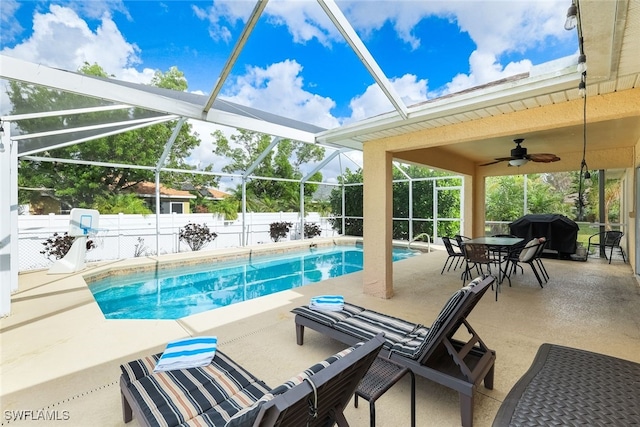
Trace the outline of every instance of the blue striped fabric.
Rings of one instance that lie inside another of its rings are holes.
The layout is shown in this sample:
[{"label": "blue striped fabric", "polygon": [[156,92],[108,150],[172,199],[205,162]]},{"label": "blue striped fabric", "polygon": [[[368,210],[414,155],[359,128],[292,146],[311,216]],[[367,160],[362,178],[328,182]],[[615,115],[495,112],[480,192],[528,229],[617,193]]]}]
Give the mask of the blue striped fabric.
[{"label": "blue striped fabric", "polygon": [[203,337],[187,338],[168,343],[165,350],[154,368],[154,372],[159,372],[171,370],[185,369],[205,366],[211,363],[217,348],[217,337],[213,336],[207,336]]},{"label": "blue striped fabric", "polygon": [[271,388],[240,366],[221,351],[217,351],[215,357],[209,365],[197,368],[151,373],[160,355],[149,356],[121,365],[124,380],[135,401],[139,406],[146,423],[140,423],[154,427],[181,426],[199,427],[208,426],[222,426],[238,411],[263,397]]}]

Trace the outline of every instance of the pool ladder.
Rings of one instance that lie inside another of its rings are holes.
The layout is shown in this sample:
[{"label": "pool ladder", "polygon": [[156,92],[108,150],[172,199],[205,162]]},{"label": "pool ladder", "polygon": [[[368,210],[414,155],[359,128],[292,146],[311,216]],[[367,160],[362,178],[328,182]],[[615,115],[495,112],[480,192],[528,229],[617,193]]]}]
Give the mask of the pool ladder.
[{"label": "pool ladder", "polygon": [[426,237],[428,247],[426,248],[428,249],[427,252],[430,252],[430,246],[431,242],[430,235],[427,233],[421,233],[414,237],[409,243],[407,248],[410,249],[411,244],[419,239]]}]

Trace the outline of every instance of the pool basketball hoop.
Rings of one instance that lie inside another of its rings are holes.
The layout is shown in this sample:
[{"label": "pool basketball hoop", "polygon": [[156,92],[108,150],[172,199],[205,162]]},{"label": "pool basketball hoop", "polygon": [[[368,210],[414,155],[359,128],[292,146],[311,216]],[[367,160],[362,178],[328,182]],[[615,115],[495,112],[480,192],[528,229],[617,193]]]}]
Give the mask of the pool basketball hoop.
[{"label": "pool basketball hoop", "polygon": [[83,270],[85,267],[86,247],[88,235],[94,234],[98,231],[99,219],[99,213],[97,210],[89,209],[73,208],[70,213],[71,218],[70,221],[68,235],[75,237],[73,244],[65,256],[61,259],[55,261],[48,271],[48,274],[63,274],[75,272]]}]

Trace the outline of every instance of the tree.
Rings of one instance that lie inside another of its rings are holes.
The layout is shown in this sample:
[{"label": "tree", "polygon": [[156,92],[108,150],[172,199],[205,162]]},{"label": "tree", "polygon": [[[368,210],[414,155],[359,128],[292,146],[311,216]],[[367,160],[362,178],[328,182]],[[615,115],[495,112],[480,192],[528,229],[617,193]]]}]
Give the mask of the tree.
[{"label": "tree", "polygon": [[106,196],[97,196],[92,207],[97,210],[102,214],[117,214],[121,213],[126,214],[149,214],[153,213],[142,199],[131,193],[126,194],[114,194]]},{"label": "tree", "polygon": [[[321,161],[324,156],[324,147],[283,139],[277,145],[273,150],[269,151],[253,172],[255,176],[296,180],[303,178],[300,166],[311,161]],[[239,129],[237,134],[233,134],[229,139],[220,131],[212,133],[216,146],[214,153],[218,155],[227,157],[232,162],[221,169],[229,173],[245,173],[271,143],[271,136],[250,131]],[[248,209],[255,211],[298,211],[300,207],[300,183],[293,181],[265,180],[266,179],[247,179],[246,187]],[[305,184],[304,189],[305,202],[310,200],[317,187],[317,184]],[[318,171],[309,180],[314,181],[322,181],[322,175]],[[237,187],[234,196],[241,201],[241,187]]]},{"label": "tree", "polygon": [[338,182],[344,186],[333,187],[329,199],[332,211],[334,217],[330,219],[333,228],[341,234],[355,236],[363,236],[363,221],[359,218],[345,218],[345,226],[343,231],[342,224],[342,217],[343,213],[342,206],[342,192],[344,188],[345,196],[344,213],[345,217],[363,217],[363,185],[346,185],[349,184],[363,183],[362,169],[352,172],[348,167],[343,174],[338,177]]},{"label": "tree", "polygon": [[[145,181],[154,181],[154,171],[122,167],[108,167],[54,162],[21,160],[18,180],[20,188],[46,188],[68,205],[78,207],[91,207],[97,197],[107,198],[115,194],[127,193],[136,184]],[[170,137],[177,122],[173,121],[97,139],[66,147],[50,149],[39,155],[46,157],[91,161],[108,162],[133,165],[156,166],[166,143]],[[7,93],[13,105],[12,114],[20,114],[35,111],[54,111],[97,106],[101,104],[99,100],[37,86],[10,81]],[[32,133],[47,130],[70,129],[100,123],[120,121],[150,116],[148,111],[135,108],[128,110],[118,110],[23,120],[17,123],[23,133]],[[194,169],[184,161],[201,140],[192,134],[190,124],[184,123],[167,159],[166,166],[173,168]],[[182,73],[173,66],[166,74],[157,70],[151,83],[158,87],[185,91],[188,85]],[[103,78],[109,77],[99,65],[85,63],[79,71],[85,74]],[[192,176],[187,174],[163,173],[163,185],[174,186]],[[51,139],[34,138],[25,142],[22,151],[52,145]],[[218,181],[214,178],[206,175],[198,175],[199,184],[203,182],[213,185]],[[19,198],[21,203],[28,202],[34,194],[20,190]],[[60,142],[74,139],[67,134]],[[76,137],[88,136],[84,133]]]},{"label": "tree", "polygon": [[[450,177],[448,173],[417,166],[403,167],[404,172],[413,179],[411,183],[407,180],[406,175],[396,168],[393,173],[394,182],[393,187],[393,217],[400,219],[393,222],[393,238],[409,240],[409,214],[411,209],[412,218],[423,219],[433,219],[433,203],[434,181],[419,178],[441,177],[439,185],[445,187],[461,185],[461,179]],[[362,183],[362,169],[353,172],[348,169],[337,180],[345,186],[345,217],[363,217],[363,185],[346,185],[347,184]],[[460,218],[460,196],[459,191],[453,190],[439,190],[438,211],[440,218]],[[330,202],[332,211],[335,216],[331,221],[333,228],[342,234],[342,187],[335,187],[330,194]],[[344,234],[359,236],[363,236],[363,220],[359,218],[346,218]],[[455,222],[439,221],[438,226],[438,235],[442,236],[455,234],[459,232],[459,224]],[[414,220],[413,227],[413,236],[423,233],[433,236],[432,221],[424,221]],[[413,206],[409,202],[409,185],[413,185]]]},{"label": "tree", "polygon": [[[602,221],[607,225],[611,222],[619,222],[620,203],[621,185],[620,181],[616,179],[617,180],[607,180],[605,185],[604,194],[604,200],[605,208],[604,210],[605,216]],[[607,228],[611,229],[610,224]]]},{"label": "tree", "polygon": [[233,197],[226,197],[221,200],[207,200],[199,193],[196,194],[196,199],[190,202],[192,211],[198,213],[216,213],[224,215],[225,220],[233,221],[237,219],[240,205],[238,200]]},{"label": "tree", "polygon": [[[393,179],[400,182],[394,183],[393,202],[395,218],[404,218],[408,220],[410,211],[409,186],[412,185],[412,200],[411,213],[412,217],[420,220],[414,220],[412,226],[413,236],[424,233],[434,236],[433,222],[423,219],[434,219],[434,196],[435,186],[445,188],[437,190],[437,218],[460,218],[460,191],[450,187],[460,187],[462,183],[460,178],[453,177],[447,172],[434,170],[424,167],[411,165],[402,167],[402,173],[398,167],[394,168]],[[452,236],[460,232],[459,221],[437,221],[438,236]],[[394,238],[408,240],[409,235],[408,221],[394,221]],[[411,182],[407,181],[406,174],[412,178]],[[427,180],[423,178],[439,178]]]},{"label": "tree", "polygon": [[[524,211],[525,201],[525,175],[500,176],[487,178],[486,185],[486,212],[485,216],[487,221],[504,221],[511,222],[526,214],[556,213],[566,215],[571,215],[571,204],[564,203],[566,191],[571,191],[572,186],[567,182],[567,174],[556,178],[547,176],[550,174],[531,174],[526,176],[527,201],[526,199],[527,212]],[[491,232],[498,232],[502,230],[496,229]]]}]

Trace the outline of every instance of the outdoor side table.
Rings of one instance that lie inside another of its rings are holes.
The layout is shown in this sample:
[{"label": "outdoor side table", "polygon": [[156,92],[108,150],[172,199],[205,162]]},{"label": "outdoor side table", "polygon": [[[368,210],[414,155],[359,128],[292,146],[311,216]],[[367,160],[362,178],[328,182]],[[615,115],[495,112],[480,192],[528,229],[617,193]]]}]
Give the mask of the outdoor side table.
[{"label": "outdoor side table", "polygon": [[356,409],[358,406],[358,397],[361,397],[369,402],[370,406],[370,426],[375,427],[375,401],[401,379],[405,374],[409,373],[411,377],[411,426],[415,427],[415,376],[411,370],[387,359],[382,357],[377,357],[361,381],[355,393],[354,402]]}]

